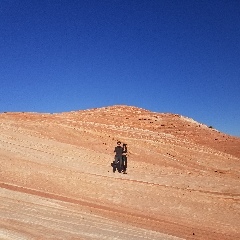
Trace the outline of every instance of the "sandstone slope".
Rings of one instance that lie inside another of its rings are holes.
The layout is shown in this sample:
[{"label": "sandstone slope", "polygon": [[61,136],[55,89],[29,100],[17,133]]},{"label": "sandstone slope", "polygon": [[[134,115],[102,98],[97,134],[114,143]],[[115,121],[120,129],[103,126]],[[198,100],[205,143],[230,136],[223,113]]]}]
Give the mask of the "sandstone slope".
[{"label": "sandstone slope", "polygon": [[[169,113],[157,113],[134,107],[124,106],[113,106],[102,108],[55,114],[25,113],[0,113],[0,239],[181,239],[240,239],[240,186],[239,182],[240,172],[240,138],[229,136],[187,117]],[[114,156],[113,151],[117,140],[127,143],[129,151],[128,174],[113,173],[111,165]]]}]

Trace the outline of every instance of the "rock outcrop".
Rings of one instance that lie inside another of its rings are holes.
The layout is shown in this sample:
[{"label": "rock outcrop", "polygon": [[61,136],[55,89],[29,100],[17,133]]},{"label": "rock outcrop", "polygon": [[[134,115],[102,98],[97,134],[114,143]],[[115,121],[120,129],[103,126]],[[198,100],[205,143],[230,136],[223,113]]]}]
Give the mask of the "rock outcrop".
[{"label": "rock outcrop", "polygon": [[[0,239],[181,239],[240,239],[240,138],[227,135],[187,117],[168,113],[157,113],[130,106],[113,106],[100,108],[55,114],[25,113],[0,113]],[[128,144],[129,154],[128,174],[113,173],[111,165],[114,155],[113,151],[117,140]]]}]

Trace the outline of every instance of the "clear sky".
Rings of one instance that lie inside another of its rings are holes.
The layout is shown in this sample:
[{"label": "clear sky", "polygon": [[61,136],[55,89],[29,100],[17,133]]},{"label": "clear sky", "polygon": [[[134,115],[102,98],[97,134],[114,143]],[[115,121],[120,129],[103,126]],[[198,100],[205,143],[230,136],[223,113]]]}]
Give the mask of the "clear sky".
[{"label": "clear sky", "polygon": [[174,113],[183,115],[232,135],[240,136],[240,0],[93,0],[0,0],[0,112],[11,111],[40,112],[62,112],[109,106],[119,104],[124,104],[147,109],[156,112],[163,112]]}]

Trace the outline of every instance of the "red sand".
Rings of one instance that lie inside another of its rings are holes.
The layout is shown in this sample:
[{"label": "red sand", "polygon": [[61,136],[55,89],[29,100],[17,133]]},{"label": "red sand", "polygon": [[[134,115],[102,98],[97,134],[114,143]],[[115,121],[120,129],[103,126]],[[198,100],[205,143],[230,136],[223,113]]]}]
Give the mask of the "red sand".
[{"label": "red sand", "polygon": [[[240,239],[240,186],[239,182],[240,172],[240,138],[230,136],[180,115],[155,113],[139,108],[124,106],[115,106],[103,108],[58,114],[18,113],[0,113],[0,239],[144,239]],[[113,173],[111,165],[114,155],[113,151],[117,140],[128,143],[129,158],[128,174]]]}]

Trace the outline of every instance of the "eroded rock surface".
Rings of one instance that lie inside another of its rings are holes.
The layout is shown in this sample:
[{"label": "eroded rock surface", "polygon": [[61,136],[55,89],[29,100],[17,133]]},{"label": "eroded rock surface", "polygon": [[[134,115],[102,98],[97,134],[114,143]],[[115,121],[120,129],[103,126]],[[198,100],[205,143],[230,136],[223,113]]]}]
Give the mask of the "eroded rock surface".
[{"label": "eroded rock surface", "polygon": [[[0,239],[182,239],[240,239],[240,139],[227,135],[189,118],[174,114],[157,113],[134,107],[124,106],[114,106],[103,108],[57,114],[21,113],[0,113]],[[117,140],[127,143],[129,151],[128,174],[113,173],[111,165],[114,155],[113,151]]]}]

